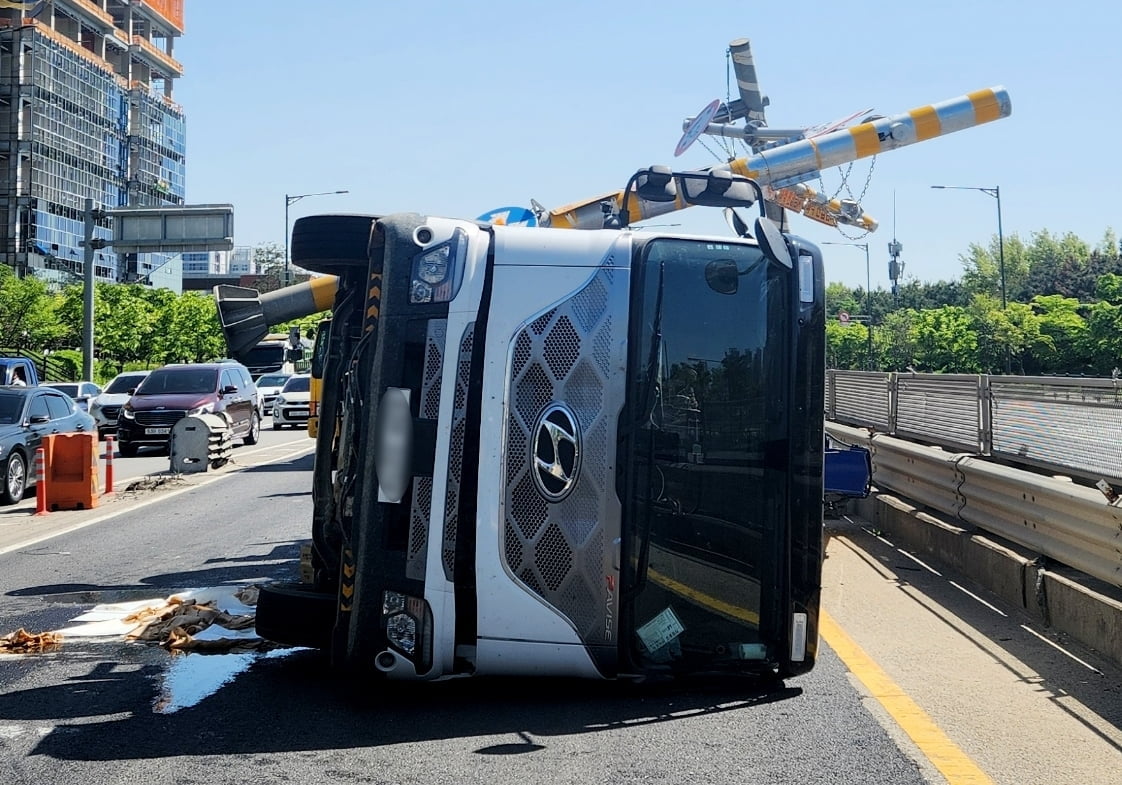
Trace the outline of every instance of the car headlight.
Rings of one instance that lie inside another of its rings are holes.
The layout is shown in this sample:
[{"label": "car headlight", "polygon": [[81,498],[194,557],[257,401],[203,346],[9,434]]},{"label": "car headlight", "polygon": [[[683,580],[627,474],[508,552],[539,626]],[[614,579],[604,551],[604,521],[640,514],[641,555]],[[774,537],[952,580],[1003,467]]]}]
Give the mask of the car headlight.
[{"label": "car headlight", "polygon": [[94,401],[90,401],[88,405],[89,411],[92,414],[99,412],[102,406],[95,400]]},{"label": "car headlight", "polygon": [[131,420],[135,418],[135,414],[131,407],[125,405],[120,411],[120,416],[126,419]]},{"label": "car headlight", "polygon": [[425,672],[431,667],[432,653],[432,615],[427,603],[423,599],[406,595],[393,591],[384,591],[382,613],[387,639],[390,645],[409,658],[416,664],[418,672]]},{"label": "car headlight", "polygon": [[282,396],[278,396],[275,400],[275,404],[278,406],[283,405],[286,401],[284,397]]},{"label": "car headlight", "polygon": [[461,285],[464,271],[468,243],[466,233],[461,229],[456,229],[451,239],[414,255],[410,299],[411,303],[435,303],[448,302],[456,296]]},{"label": "car headlight", "polygon": [[192,416],[204,414],[210,414],[214,412],[214,404],[211,403],[196,407],[187,411],[187,416]]}]

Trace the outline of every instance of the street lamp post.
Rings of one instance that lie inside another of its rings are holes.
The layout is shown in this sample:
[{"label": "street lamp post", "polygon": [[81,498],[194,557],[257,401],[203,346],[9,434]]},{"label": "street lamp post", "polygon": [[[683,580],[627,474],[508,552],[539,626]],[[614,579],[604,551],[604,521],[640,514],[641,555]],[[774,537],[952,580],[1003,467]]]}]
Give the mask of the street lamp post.
[{"label": "street lamp post", "polygon": [[1000,289],[1002,309],[1006,310],[1007,302],[1005,268],[1000,189],[999,186],[991,187],[931,185],[932,189],[940,189],[971,190],[982,192],[996,199],[999,246],[999,267]]},{"label": "street lamp post", "polygon": [[290,224],[289,217],[289,209],[291,205],[304,198],[323,195],[348,194],[349,190],[336,190],[336,191],[312,193],[293,195],[285,194],[285,214],[284,255],[284,278],[283,285],[286,286],[290,284],[290,264],[289,241]]},{"label": "street lamp post", "polygon": [[869,243],[843,242],[824,241],[820,244],[849,246],[863,249],[866,257],[866,308],[868,321],[867,330],[867,370],[873,370],[873,321],[871,295],[871,281]]}]

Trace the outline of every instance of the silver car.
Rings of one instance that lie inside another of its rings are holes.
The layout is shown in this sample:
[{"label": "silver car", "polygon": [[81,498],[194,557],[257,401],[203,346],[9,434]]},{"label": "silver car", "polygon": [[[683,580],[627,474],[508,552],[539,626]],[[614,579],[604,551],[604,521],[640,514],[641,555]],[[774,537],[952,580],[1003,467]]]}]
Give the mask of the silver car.
[{"label": "silver car", "polygon": [[100,439],[108,433],[115,433],[117,429],[118,419],[121,408],[131,397],[131,391],[138,387],[143,379],[148,375],[149,371],[128,371],[118,375],[102,390],[101,394],[90,400],[88,412],[95,418]]},{"label": "silver car", "polygon": [[89,381],[80,381],[76,382],[52,382],[41,385],[53,388],[71,397],[82,411],[88,411],[90,401],[102,393],[101,388]]}]

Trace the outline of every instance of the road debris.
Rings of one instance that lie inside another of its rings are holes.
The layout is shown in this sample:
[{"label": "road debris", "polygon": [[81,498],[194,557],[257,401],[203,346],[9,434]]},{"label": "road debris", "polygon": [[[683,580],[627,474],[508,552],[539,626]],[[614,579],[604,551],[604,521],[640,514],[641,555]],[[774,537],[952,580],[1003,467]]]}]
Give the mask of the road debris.
[{"label": "road debris", "polygon": [[0,653],[9,654],[18,654],[41,653],[58,649],[61,645],[62,636],[54,632],[28,633],[25,629],[21,628],[16,631],[0,638]]}]

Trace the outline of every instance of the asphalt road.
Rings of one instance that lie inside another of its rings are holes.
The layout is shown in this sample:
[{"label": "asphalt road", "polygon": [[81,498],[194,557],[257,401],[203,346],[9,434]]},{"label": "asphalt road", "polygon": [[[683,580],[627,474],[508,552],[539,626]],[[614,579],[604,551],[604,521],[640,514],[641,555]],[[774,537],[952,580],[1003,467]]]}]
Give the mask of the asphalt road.
[{"label": "asphalt road", "polygon": [[[222,783],[267,782],[706,783],[985,783],[991,779],[945,780],[851,672],[864,670],[825,646],[814,672],[770,691],[747,683],[619,684],[558,682],[553,680],[463,681],[430,685],[358,684],[330,674],[316,652],[287,650],[263,655],[171,655],[156,647],[112,641],[70,641],[54,654],[0,658],[0,781],[7,783]],[[58,629],[97,602],[164,596],[185,588],[293,577],[310,515],[310,456],[285,457],[278,445],[275,460],[218,477],[199,487],[155,489],[144,505],[90,526],[0,555],[0,631]],[[877,594],[898,589],[882,577],[897,557],[877,553],[856,528],[831,543],[827,588],[844,626],[859,630],[865,648],[891,664],[893,650],[906,659],[915,609]],[[956,634],[942,639],[936,623],[929,642],[948,658],[940,695],[960,712],[989,718],[987,726],[1009,731],[1008,703],[995,701],[982,684],[953,703],[956,663],[969,663]],[[1047,681],[1104,685],[1058,655],[1038,681],[1018,671],[1028,696]],[[1061,762],[1026,779],[1016,765],[997,761],[987,772],[996,782],[1074,782]],[[1117,718],[1100,726],[1078,754],[1118,755]],[[969,749],[975,730],[924,697],[936,720]],[[854,615],[856,597],[868,598],[862,615],[876,617],[889,630],[867,633]],[[1081,702],[1083,726],[1110,713],[1099,691],[1099,702]],[[934,583],[922,595],[937,604],[942,588]],[[954,614],[958,598],[937,606],[950,617]],[[970,650],[989,642],[985,637],[963,644]],[[996,641],[1005,633],[996,627],[985,632]],[[1031,701],[1017,711],[1034,712]]]}]

